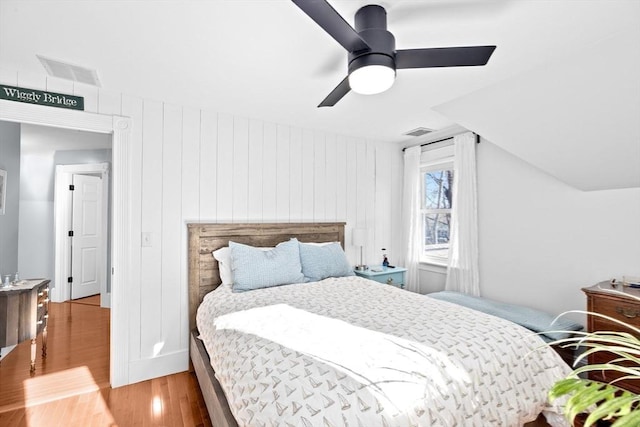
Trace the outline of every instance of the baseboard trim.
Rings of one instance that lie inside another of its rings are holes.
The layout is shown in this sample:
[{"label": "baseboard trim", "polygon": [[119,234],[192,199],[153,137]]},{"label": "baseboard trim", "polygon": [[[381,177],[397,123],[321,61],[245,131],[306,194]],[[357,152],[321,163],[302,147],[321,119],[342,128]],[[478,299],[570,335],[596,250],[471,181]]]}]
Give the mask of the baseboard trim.
[{"label": "baseboard trim", "polygon": [[110,308],[111,306],[111,293],[105,293],[101,294],[101,300],[100,304],[102,308]]}]

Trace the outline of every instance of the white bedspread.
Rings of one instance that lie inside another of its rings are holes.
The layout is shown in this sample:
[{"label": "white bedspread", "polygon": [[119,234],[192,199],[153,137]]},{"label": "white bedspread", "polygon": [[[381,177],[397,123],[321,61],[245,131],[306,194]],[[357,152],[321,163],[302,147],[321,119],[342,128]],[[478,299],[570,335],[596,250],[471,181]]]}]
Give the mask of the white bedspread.
[{"label": "white bedspread", "polygon": [[531,353],[544,343],[527,330],[507,321],[459,306],[356,277],[348,277],[305,284],[291,285],[232,294],[230,286],[223,285],[206,296],[197,313],[197,324],[217,377],[227,397],[232,411],[240,426],[352,426],[357,427],[396,426],[518,426],[535,419],[543,409],[551,425],[566,425],[558,408],[548,406],[546,395],[551,385],[570,371],[555,352],[548,348]]}]

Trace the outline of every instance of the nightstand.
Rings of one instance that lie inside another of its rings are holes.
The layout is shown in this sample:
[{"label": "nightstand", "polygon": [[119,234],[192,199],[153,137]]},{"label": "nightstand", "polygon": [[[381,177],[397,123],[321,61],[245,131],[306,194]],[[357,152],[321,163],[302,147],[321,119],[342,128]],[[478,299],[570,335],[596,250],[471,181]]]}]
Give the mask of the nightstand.
[{"label": "nightstand", "polygon": [[[620,283],[614,289],[609,282],[602,282],[594,286],[582,289],[587,297],[587,311],[602,314],[636,327],[640,329],[640,301],[627,295],[640,296],[640,289],[624,287]],[[601,317],[589,315],[587,319],[587,326],[588,332],[601,331],[609,331],[632,332],[631,330]],[[591,371],[588,376],[594,380],[608,382],[623,375],[612,372]],[[640,393],[640,380],[621,380],[614,385],[627,389],[635,393]],[[589,356],[589,364],[605,363],[615,357],[611,354],[598,352]]]},{"label": "nightstand", "polygon": [[366,270],[360,271],[356,270],[354,271],[356,275],[381,283],[395,286],[404,289],[406,268],[398,267],[392,268],[388,268],[380,266],[373,266]]}]

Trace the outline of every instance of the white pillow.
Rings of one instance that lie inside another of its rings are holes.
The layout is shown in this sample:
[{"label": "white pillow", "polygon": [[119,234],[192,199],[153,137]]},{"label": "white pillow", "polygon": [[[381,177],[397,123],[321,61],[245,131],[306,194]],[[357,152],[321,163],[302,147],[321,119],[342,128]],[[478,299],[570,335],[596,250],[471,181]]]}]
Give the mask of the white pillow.
[{"label": "white pillow", "polygon": [[340,242],[336,242],[338,241],[334,242],[323,242],[319,243],[315,242],[300,242],[300,243],[308,245],[317,246],[325,246],[330,245],[334,243],[336,243],[340,244]]},{"label": "white pillow", "polygon": [[229,285],[233,285],[233,278],[231,260],[231,252],[228,246],[227,247],[223,247],[212,252],[213,257],[218,261],[219,265],[219,272],[222,284]]},{"label": "white pillow", "polygon": [[[219,267],[219,273],[222,284],[229,285],[233,285],[234,279],[232,269],[232,263],[231,252],[230,248],[227,246],[218,249],[212,252],[213,257],[218,261]],[[275,248],[271,247],[261,247],[257,249],[268,251]]]}]

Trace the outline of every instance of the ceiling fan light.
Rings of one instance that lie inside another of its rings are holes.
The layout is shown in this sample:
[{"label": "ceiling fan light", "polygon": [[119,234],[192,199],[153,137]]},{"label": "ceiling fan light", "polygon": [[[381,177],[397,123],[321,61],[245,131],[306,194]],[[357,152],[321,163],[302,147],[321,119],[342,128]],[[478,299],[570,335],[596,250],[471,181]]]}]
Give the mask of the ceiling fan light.
[{"label": "ceiling fan light", "polygon": [[349,75],[349,83],[351,90],[357,93],[367,95],[375,94],[383,92],[387,90],[393,85],[395,78],[395,71],[393,68],[383,65],[367,65],[352,71]]}]

